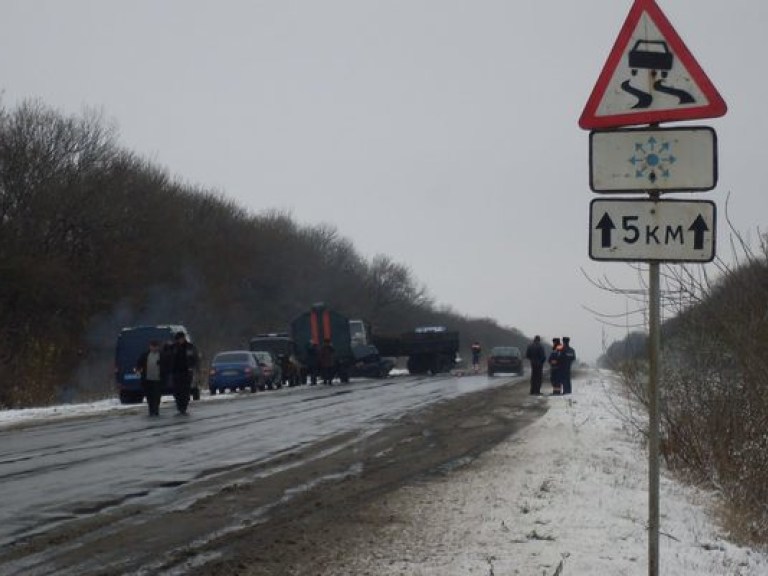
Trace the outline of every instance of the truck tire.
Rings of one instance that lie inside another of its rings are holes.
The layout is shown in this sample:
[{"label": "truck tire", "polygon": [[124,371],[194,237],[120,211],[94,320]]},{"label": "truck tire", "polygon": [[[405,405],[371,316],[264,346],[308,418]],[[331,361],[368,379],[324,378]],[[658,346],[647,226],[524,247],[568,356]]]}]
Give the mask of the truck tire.
[{"label": "truck tire", "polygon": [[410,356],[407,363],[407,367],[410,374],[418,375],[422,375],[427,374],[430,370],[430,365],[429,360],[431,359],[427,356],[419,355]]}]

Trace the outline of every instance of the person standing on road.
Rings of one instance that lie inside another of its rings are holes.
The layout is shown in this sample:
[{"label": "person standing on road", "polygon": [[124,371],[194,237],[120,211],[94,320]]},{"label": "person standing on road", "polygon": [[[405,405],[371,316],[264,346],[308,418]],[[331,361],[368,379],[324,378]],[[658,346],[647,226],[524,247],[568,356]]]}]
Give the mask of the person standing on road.
[{"label": "person standing on road", "polygon": [[562,356],[561,354],[562,368],[562,372],[563,394],[572,394],[571,373],[571,367],[576,358],[575,350],[570,345],[570,338],[566,336],[562,338],[563,343]]},{"label": "person standing on road", "polygon": [[552,350],[549,355],[548,360],[550,368],[550,380],[552,387],[552,395],[561,395],[563,390],[562,385],[562,366],[561,362],[562,346],[559,338],[553,338],[552,343]]},{"label": "person standing on road", "polygon": [[149,349],[141,354],[137,362],[136,370],[138,371],[141,377],[141,384],[146,396],[149,412],[149,416],[159,416],[159,408],[161,397],[163,384],[167,376],[165,363],[163,362],[162,353],[160,349],[160,342],[156,340],[149,341]]},{"label": "person standing on road", "polygon": [[319,352],[317,344],[311,340],[308,341],[306,350],[307,366],[306,366],[310,380],[310,385],[314,387],[317,383],[319,360]]},{"label": "person standing on road", "polygon": [[196,348],[192,343],[188,341],[184,332],[180,331],[175,334],[173,350],[172,351],[172,372],[174,397],[179,414],[185,415],[190,401],[191,389],[194,371],[197,366],[198,357]]},{"label": "person standing on road", "polygon": [[334,377],[335,365],[335,350],[329,338],[325,340],[320,350],[319,361],[320,359],[320,369],[324,385],[331,385]]},{"label": "person standing on road", "polygon": [[475,373],[478,373],[480,368],[480,359],[482,352],[481,346],[480,346],[479,342],[475,341],[471,346],[472,365]]},{"label": "person standing on road", "polygon": [[546,353],[540,340],[540,336],[536,335],[533,340],[528,346],[526,352],[526,357],[529,361],[531,366],[530,395],[541,395],[541,391],[543,367],[547,359]]}]

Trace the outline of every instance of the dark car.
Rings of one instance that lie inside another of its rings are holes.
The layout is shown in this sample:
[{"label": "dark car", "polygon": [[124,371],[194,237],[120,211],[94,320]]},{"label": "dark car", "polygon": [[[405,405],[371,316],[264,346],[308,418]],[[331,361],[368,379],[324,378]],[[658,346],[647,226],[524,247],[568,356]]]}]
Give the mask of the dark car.
[{"label": "dark car", "polygon": [[256,350],[251,352],[255,357],[263,373],[265,386],[270,389],[282,387],[283,380],[282,378],[281,367],[276,357],[269,351]]},{"label": "dark car", "polygon": [[491,349],[487,362],[487,372],[490,377],[497,373],[515,373],[519,375],[524,375],[523,359],[520,351],[517,347],[509,346],[498,346]]},{"label": "dark car", "polygon": [[255,356],[250,350],[234,350],[221,352],[215,355],[211,363],[209,374],[209,390],[211,395],[227,390],[234,391],[248,388],[253,392],[264,386],[264,376]]},{"label": "dark car", "polygon": [[[120,400],[122,404],[143,402],[144,396],[144,391],[142,387],[140,374],[135,370],[139,356],[148,349],[150,341],[156,340],[164,344],[172,343],[177,332],[184,332],[187,336],[187,340],[192,341],[189,331],[182,325],[169,325],[148,325],[123,328],[119,333],[116,344],[114,374]],[[196,377],[192,386],[192,398],[198,401],[200,394]],[[166,381],[162,390],[162,395],[172,395],[173,391],[170,381]]]},{"label": "dark car", "polygon": [[280,367],[280,378],[281,384],[286,384],[290,386],[295,386],[306,381],[306,369],[301,365],[297,359],[296,343],[285,333],[268,333],[257,335],[250,340],[249,347],[251,351],[266,351],[270,352],[277,362]]},{"label": "dark car", "polygon": [[354,377],[385,378],[395,365],[395,361],[387,357],[381,357],[376,347],[369,345],[353,345],[352,350],[355,361],[349,369],[349,376]]}]

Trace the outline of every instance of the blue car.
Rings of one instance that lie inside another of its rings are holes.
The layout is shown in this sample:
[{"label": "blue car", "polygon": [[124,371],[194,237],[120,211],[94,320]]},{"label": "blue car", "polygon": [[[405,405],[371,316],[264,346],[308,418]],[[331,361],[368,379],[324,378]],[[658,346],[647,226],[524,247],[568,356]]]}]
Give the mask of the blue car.
[{"label": "blue car", "polygon": [[209,375],[209,394],[214,395],[218,392],[223,392],[228,389],[232,392],[248,388],[254,393],[259,388],[264,386],[264,375],[253,353],[247,350],[224,351],[215,355],[211,363]]}]

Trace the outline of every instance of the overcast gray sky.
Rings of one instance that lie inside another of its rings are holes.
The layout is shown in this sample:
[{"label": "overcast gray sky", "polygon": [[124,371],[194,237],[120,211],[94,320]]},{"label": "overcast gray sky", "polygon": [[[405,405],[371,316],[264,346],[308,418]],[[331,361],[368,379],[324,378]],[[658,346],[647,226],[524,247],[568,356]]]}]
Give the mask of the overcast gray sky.
[{"label": "overcast gray sky", "polygon": [[[624,264],[592,262],[588,256],[589,200],[588,133],[578,128],[578,119],[632,4],[630,0],[270,0],[0,0],[0,86],[6,107],[36,97],[68,114],[93,106],[118,125],[121,143],[189,182],[216,189],[254,212],[274,208],[289,210],[300,223],[332,223],[368,257],[382,252],[410,266],[438,302],[470,315],[492,317],[527,334],[568,335],[583,358],[595,359],[602,349],[603,327],[584,306],[612,314],[626,310],[626,299],[594,289],[581,273],[610,277],[621,287],[638,288],[637,280]],[[765,64],[768,5],[764,0],[659,0],[659,5],[729,105],[725,118],[694,122],[715,127],[719,137],[720,182],[716,190],[683,197],[716,200],[720,212],[718,242],[725,251],[725,196],[731,191],[730,217],[738,229],[753,234],[768,213],[765,186],[768,125]],[[605,330],[607,340],[624,336],[622,329]]]}]

